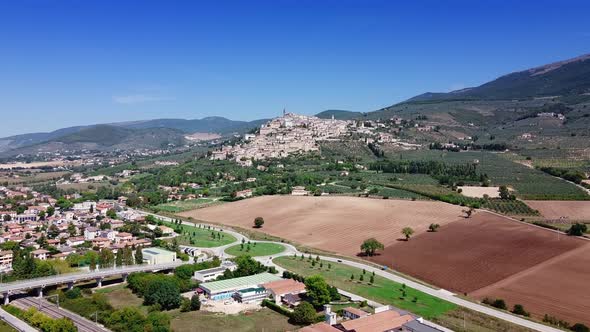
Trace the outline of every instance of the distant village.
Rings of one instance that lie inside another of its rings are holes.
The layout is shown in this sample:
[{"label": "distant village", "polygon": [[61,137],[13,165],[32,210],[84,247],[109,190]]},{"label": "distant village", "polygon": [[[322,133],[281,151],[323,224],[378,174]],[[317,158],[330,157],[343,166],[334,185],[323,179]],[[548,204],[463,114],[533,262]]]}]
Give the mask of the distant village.
[{"label": "distant village", "polygon": [[[355,136],[366,144],[376,143],[388,143],[397,144],[400,148],[411,149],[418,148],[422,145],[404,142],[385,130],[392,126],[401,126],[403,120],[397,117],[386,121],[376,120],[345,120],[327,119],[284,112],[282,116],[274,119],[266,123],[259,128],[258,133],[246,134],[239,144],[223,146],[218,150],[212,152],[210,159],[215,160],[233,160],[243,166],[252,166],[253,161],[274,158],[283,158],[291,155],[319,150],[319,141],[337,141],[345,138],[350,139]],[[421,131],[429,131],[435,128],[430,126],[423,127],[416,124],[416,128]]]}]

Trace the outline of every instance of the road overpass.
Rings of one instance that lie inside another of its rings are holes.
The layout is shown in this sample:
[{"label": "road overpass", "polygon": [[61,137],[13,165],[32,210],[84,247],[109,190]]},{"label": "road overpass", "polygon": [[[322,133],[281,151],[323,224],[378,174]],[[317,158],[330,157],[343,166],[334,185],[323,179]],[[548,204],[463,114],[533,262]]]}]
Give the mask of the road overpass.
[{"label": "road overpass", "polygon": [[0,284],[0,292],[4,297],[4,304],[8,304],[10,295],[14,293],[33,289],[37,289],[40,296],[42,296],[44,287],[67,284],[70,289],[77,282],[87,280],[96,280],[98,287],[102,286],[103,278],[120,275],[125,279],[130,273],[139,272],[153,272],[173,269],[186,263],[178,260],[169,263],[156,264],[134,265],[128,266],[98,269],[93,271],[81,272],[57,275],[39,278],[29,279]]}]

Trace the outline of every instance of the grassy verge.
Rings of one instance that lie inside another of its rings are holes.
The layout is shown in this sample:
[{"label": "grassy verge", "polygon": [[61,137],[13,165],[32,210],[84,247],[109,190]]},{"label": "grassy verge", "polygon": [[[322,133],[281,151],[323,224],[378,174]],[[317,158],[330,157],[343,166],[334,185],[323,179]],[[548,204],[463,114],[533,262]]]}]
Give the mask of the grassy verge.
[{"label": "grassy verge", "polygon": [[3,321],[0,321],[0,332],[16,332],[17,330],[15,329],[7,323]]},{"label": "grassy verge", "polygon": [[188,312],[179,314],[171,320],[171,327],[173,331],[178,332],[208,331],[212,332],[247,331],[296,331],[299,327],[288,323],[288,318],[267,308],[263,308],[257,311],[246,312],[236,315],[230,315],[218,314],[201,311]]},{"label": "grassy verge", "polygon": [[139,309],[143,314],[147,315],[148,311],[148,307],[143,305],[143,299],[132,293],[130,289],[126,287],[126,284],[122,284],[111,287],[96,290],[96,294],[97,293],[103,294],[110,305],[115,309],[121,309],[125,307],[135,307]]},{"label": "grassy verge", "polygon": [[[383,304],[390,304],[402,309],[407,310],[427,318],[433,318],[441,315],[448,311],[456,308],[456,305],[437,298],[382,277],[378,276],[374,276],[374,283],[370,284],[371,273],[368,272],[363,275],[363,271],[360,269],[337,263],[330,263],[326,261],[321,261],[313,267],[307,260],[296,258],[291,257],[280,257],[272,260],[278,265],[291,271],[304,276],[308,276],[318,274],[322,275],[330,284],[339,288]],[[364,281],[359,281],[362,275]],[[351,276],[354,276],[354,280],[351,280]]]},{"label": "grassy verge", "polygon": [[[191,219],[174,215],[162,214],[174,218],[178,218],[188,222],[209,224],[213,225],[217,225],[240,233],[252,240],[265,241],[272,241],[290,244],[296,247],[298,251],[307,254],[327,256],[344,259],[361,263],[378,268],[383,266],[354,256],[347,256],[307,246],[275,236],[267,234],[261,231],[258,231],[252,228],[243,228],[235,226],[230,226],[219,223]],[[397,271],[390,270],[390,273],[398,275],[429,287],[436,288],[436,287],[425,282],[408,275],[403,274]]]},{"label": "grassy verge", "polygon": [[178,225],[166,222],[162,222],[167,226],[173,228],[176,232],[180,234],[176,239],[180,245],[185,245],[199,247],[204,247],[208,248],[213,247],[217,247],[233,243],[237,240],[234,236],[198,225],[193,226],[185,225]]},{"label": "grassy verge", "polygon": [[263,256],[268,256],[277,254],[284,251],[286,248],[280,244],[272,243],[257,243],[255,242],[250,244],[241,244],[230,247],[225,250],[225,253],[231,255],[235,256],[248,255],[252,257]]},{"label": "grassy verge", "polygon": [[[363,270],[342,264],[322,261],[322,269],[317,263],[314,267],[305,259],[295,258],[291,257],[278,257],[273,260],[277,265],[303,276],[307,276],[319,274],[323,276],[329,284],[377,302],[396,306],[422,316],[448,328],[458,331],[475,331],[480,332],[505,331],[528,332],[532,330],[489,316],[464,308],[410,288],[397,283],[379,276],[375,276],[373,285],[369,284],[370,272],[365,273],[363,282],[358,281]],[[354,281],[350,280],[350,275],[354,275]],[[328,269],[328,264],[332,265]]]},{"label": "grassy verge", "polygon": [[223,201],[218,201],[213,198],[197,198],[199,199],[194,199],[182,201],[176,201],[157,205],[150,207],[155,211],[161,211],[173,213],[177,213],[196,209],[200,208],[214,204],[221,204]]},{"label": "grassy verge", "polygon": [[533,332],[533,330],[517,325],[474,311],[459,306],[458,308],[433,319],[434,322],[457,332],[494,332],[499,331],[522,332]]}]

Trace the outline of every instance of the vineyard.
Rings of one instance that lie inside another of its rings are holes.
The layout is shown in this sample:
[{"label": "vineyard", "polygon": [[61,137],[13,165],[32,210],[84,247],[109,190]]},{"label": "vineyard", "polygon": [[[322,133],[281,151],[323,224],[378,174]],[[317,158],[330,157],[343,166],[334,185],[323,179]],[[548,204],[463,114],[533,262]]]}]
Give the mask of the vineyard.
[{"label": "vineyard", "polygon": [[385,187],[412,192],[422,196],[456,205],[482,207],[490,210],[509,215],[528,216],[538,216],[539,212],[530,208],[530,207],[520,200],[473,198],[464,196],[446,187],[431,185],[408,185],[386,184]]},{"label": "vineyard", "polygon": [[584,191],[572,184],[550,175],[515,162],[511,161],[509,155],[505,155],[500,153],[480,152],[445,152],[430,150],[422,150],[420,151],[408,151],[401,153],[395,157],[402,160],[437,160],[452,164],[477,163],[477,171],[488,176],[493,186],[505,185],[514,189],[517,196],[522,199],[541,200],[585,200],[590,198]]},{"label": "vineyard", "polygon": [[530,207],[523,202],[519,200],[488,199],[483,201],[482,207],[508,215],[531,216],[538,216],[539,212],[530,208]]}]

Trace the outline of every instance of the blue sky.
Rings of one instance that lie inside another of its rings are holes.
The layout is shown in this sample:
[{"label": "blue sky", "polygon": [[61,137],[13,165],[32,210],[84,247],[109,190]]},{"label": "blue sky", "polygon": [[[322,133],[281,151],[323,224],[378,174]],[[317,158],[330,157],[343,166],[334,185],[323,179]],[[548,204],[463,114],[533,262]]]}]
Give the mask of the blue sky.
[{"label": "blue sky", "polygon": [[51,130],[74,125],[157,118],[197,118],[216,115],[242,120],[277,116],[284,107],[296,113],[313,114],[328,109],[371,111],[428,91],[443,91],[481,84],[507,73],[590,52],[589,1],[376,1],[284,0],[264,1],[115,1],[17,0],[0,2],[0,137],[21,133]]}]

